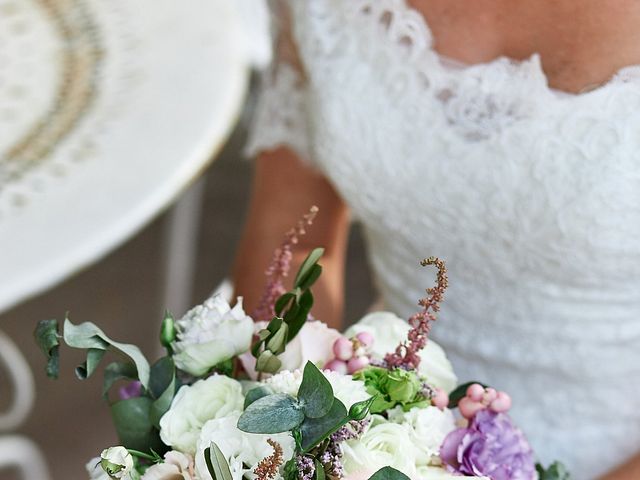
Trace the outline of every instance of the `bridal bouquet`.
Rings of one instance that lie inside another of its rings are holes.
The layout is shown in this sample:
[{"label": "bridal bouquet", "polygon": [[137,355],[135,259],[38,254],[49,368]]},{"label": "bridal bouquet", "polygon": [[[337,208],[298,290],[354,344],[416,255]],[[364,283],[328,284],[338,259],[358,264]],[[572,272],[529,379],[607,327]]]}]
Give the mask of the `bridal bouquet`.
[{"label": "bridal bouquet", "polygon": [[61,334],[57,320],[40,321],[34,335],[48,358],[47,374],[57,378],[60,341],[87,352],[86,361],[75,369],[80,380],[93,375],[107,350],[115,351],[124,357],[105,366],[103,395],[109,406],[121,445],[108,448],[86,465],[91,479],[196,480],[389,480],[448,479],[463,476],[497,480],[562,480],[570,478],[559,463],[545,469],[535,465],[533,453],[523,433],[513,423],[508,414],[512,402],[508,394],[477,383],[456,386],[456,378],[442,348],[427,338],[447,285],[445,263],[433,257],[421,263],[437,267],[437,283],[419,303],[421,310],[405,322],[387,311],[369,314],[342,334],[312,317],[313,296],[311,288],[320,276],[322,249],[313,250],[296,273],[291,291],[284,288],[294,246],[316,213],[315,208],[286,236],[267,272],[267,285],[260,307],[249,317],[244,311],[239,297],[233,307],[219,295],[210,298],[177,321],[168,313],[162,322],[160,340],[167,353],[151,366],[137,347],[112,340],[99,327],[89,322],[76,325],[65,319]]}]

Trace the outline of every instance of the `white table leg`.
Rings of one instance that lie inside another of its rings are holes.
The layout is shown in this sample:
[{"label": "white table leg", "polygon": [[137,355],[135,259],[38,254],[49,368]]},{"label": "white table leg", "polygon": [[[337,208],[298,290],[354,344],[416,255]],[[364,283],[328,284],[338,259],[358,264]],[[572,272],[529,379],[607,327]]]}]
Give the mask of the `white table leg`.
[{"label": "white table leg", "polygon": [[201,178],[180,198],[170,212],[165,235],[165,282],[164,307],[171,311],[176,317],[183,315],[192,305],[192,296],[197,256],[197,244],[205,186],[205,179]]},{"label": "white table leg", "polygon": [[[35,400],[35,383],[30,368],[20,351],[7,335],[0,331],[0,364],[8,374],[13,391],[12,403],[5,412],[0,412],[0,432],[7,432],[15,429],[26,420]],[[23,478],[30,480],[46,480],[50,478],[43,454],[34,442],[22,436],[14,435],[0,436],[0,469],[11,467],[17,468]]]},{"label": "white table leg", "polygon": [[30,440],[22,436],[14,435],[8,435],[4,436],[0,436],[0,469],[11,468],[15,468],[24,480],[48,480],[51,478],[49,474],[45,460],[39,448]]}]

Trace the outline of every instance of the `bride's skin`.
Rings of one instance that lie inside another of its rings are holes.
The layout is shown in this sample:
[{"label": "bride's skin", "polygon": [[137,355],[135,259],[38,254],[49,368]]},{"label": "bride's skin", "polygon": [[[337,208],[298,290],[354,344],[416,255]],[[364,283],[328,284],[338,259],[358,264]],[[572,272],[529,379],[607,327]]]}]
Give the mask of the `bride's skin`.
[{"label": "bride's skin", "polygon": [[[640,64],[640,0],[487,0],[407,0],[410,5],[425,16],[434,36],[436,49],[441,55],[469,64],[486,62],[500,56],[523,60],[535,52],[540,54],[543,67],[552,88],[578,94],[606,82],[622,67]],[[327,180],[307,167],[288,148],[280,148],[262,154],[257,160],[252,200],[245,230],[239,249],[234,276],[237,290],[243,294],[248,311],[255,306],[264,284],[263,266],[267,265],[284,232],[314,203],[321,211],[314,225],[303,239],[294,262],[294,269],[304,257],[307,249],[321,244],[327,249],[323,261],[324,273],[314,291],[317,299],[314,313],[332,326],[339,327],[342,318],[344,260],[349,224],[348,208]],[[640,480],[640,456],[605,476],[601,480]]]}]

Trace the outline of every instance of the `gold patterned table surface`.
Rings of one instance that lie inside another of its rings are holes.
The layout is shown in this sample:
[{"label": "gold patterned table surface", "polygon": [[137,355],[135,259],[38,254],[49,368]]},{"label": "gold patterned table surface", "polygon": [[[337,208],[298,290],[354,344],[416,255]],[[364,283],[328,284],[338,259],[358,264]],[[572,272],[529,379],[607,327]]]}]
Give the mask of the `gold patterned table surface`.
[{"label": "gold patterned table surface", "polygon": [[234,0],[48,0],[0,0],[0,270],[5,280],[0,285],[0,311],[50,285],[116,246],[162,209],[203,169],[235,123],[245,92],[248,73],[247,39]]}]

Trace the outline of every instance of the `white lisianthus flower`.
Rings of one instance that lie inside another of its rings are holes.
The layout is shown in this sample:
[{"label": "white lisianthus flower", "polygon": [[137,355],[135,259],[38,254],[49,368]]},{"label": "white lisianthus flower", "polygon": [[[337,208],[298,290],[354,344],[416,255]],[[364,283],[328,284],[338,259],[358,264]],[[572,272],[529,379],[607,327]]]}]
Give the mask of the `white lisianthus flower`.
[{"label": "white lisianthus flower", "polygon": [[[284,352],[278,356],[282,364],[279,371],[302,369],[310,361],[321,368],[334,357],[333,345],[336,340],[342,336],[338,331],[319,321],[307,321],[293,340],[287,344]],[[256,358],[248,351],[240,359],[245,370],[254,381],[258,377],[255,370]],[[256,333],[267,327],[267,322],[257,322],[255,328]]]},{"label": "white lisianthus flower", "polygon": [[[370,398],[362,381],[353,379],[351,375],[343,375],[337,372],[326,370],[321,371],[333,388],[334,396],[340,400],[348,410],[353,404]],[[290,395],[296,397],[303,377],[302,369],[293,371],[283,371],[267,379],[264,383],[276,393],[285,393]]]},{"label": "white lisianthus flower", "polygon": [[347,476],[364,471],[376,471],[385,466],[390,466],[402,472],[411,478],[416,478],[416,460],[418,452],[410,437],[410,430],[407,425],[389,422],[379,415],[374,415],[372,425],[357,439],[342,443],[343,453],[342,462]]},{"label": "white lisianthus flower", "polygon": [[177,451],[170,451],[165,454],[163,463],[156,464],[147,469],[140,480],[196,480],[193,460],[190,456]]},{"label": "white lisianthus flower", "polygon": [[124,479],[128,480],[134,467],[134,463],[132,455],[128,452],[126,448],[122,446],[115,446],[103,450],[99,458],[92,459],[86,466],[88,472],[90,476],[91,480],[116,479]]},{"label": "white lisianthus flower", "polygon": [[243,410],[244,398],[240,382],[223,375],[214,375],[206,379],[198,381],[192,385],[181,387],[173,400],[170,408],[163,416],[160,421],[160,437],[165,444],[171,446],[176,450],[193,455],[196,451],[196,446],[201,429],[206,422],[213,419],[226,417],[234,412]]},{"label": "white lisianthus flower", "polygon": [[221,295],[214,295],[208,299],[201,305],[195,307],[176,322],[177,338],[172,345],[174,352],[173,358],[178,368],[195,376],[201,376],[220,363],[245,352],[250,348],[254,328],[252,318],[246,315],[242,307],[242,298],[239,297],[235,306],[231,308]]},{"label": "white lisianthus flower", "polygon": [[[459,480],[462,478],[470,478],[451,473],[442,467],[424,466],[426,467],[418,467],[416,477],[411,477],[415,480]],[[344,477],[342,480],[368,480],[376,471],[376,470],[369,468],[363,468]],[[476,480],[490,480],[488,477],[472,477]]]},{"label": "white lisianthus flower", "polygon": [[416,455],[416,462],[418,466],[434,465],[439,463],[438,457],[440,448],[446,436],[456,428],[455,419],[451,410],[447,409],[441,410],[432,406],[424,408],[413,408],[405,413],[400,406],[388,411],[390,421],[405,425],[409,428],[410,439],[417,450]]},{"label": "white lisianthus flower", "polygon": [[[364,331],[371,333],[375,339],[371,349],[372,356],[377,359],[383,359],[386,354],[394,351],[401,341],[406,340],[410,327],[407,322],[390,312],[375,312],[365,316],[357,323],[353,325],[345,332],[345,336],[350,337]],[[425,377],[432,386],[440,388],[449,393],[454,390],[457,385],[457,378],[449,361],[443,349],[434,341],[429,339],[426,346],[420,353],[421,361],[418,372],[421,376]]]},{"label": "white lisianthus flower", "polygon": [[[237,423],[241,413],[237,412],[227,417],[207,422],[202,429],[198,443],[196,459],[196,470],[197,478],[204,480],[212,480],[205,463],[204,451],[213,442],[219,447],[229,464],[233,480],[241,480],[245,474],[251,475],[258,463],[264,458],[273,454],[273,448],[266,442],[269,438],[281,445],[283,452],[283,458],[285,463],[293,457],[295,445],[293,438],[289,433],[272,434],[268,435],[252,434],[243,432],[237,428]],[[275,480],[279,480],[282,476],[278,475]]]}]

